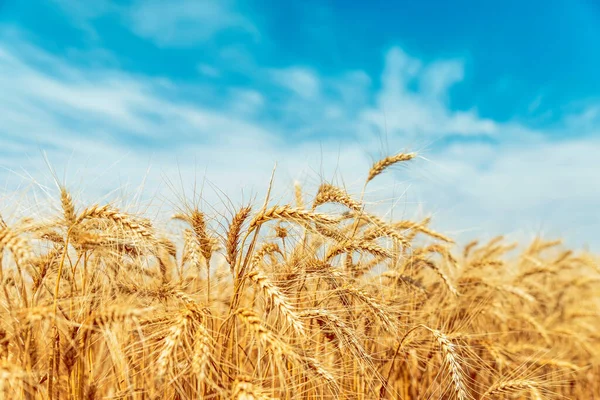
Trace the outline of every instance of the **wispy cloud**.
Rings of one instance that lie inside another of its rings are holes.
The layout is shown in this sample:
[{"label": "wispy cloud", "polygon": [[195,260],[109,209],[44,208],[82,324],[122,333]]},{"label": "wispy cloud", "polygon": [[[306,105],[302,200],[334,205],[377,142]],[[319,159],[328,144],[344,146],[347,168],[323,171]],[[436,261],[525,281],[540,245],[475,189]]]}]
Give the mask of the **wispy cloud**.
[{"label": "wispy cloud", "polygon": [[125,12],[131,28],[134,32],[143,37],[148,38],[160,45],[179,46],[197,45],[220,33],[227,32],[248,35],[252,38],[257,38],[260,34],[254,23],[238,12],[234,2],[227,0],[208,0],[200,2],[192,0],[178,0],[167,2],[152,0],[137,2]]},{"label": "wispy cloud", "polygon": [[393,134],[402,134],[410,136],[421,135],[439,137],[445,134],[471,135],[476,134],[493,135],[499,130],[495,121],[479,117],[475,111],[451,111],[447,100],[449,88],[463,79],[463,67],[460,61],[444,61],[425,66],[417,59],[411,57],[399,48],[395,47],[389,50],[386,56],[385,69],[381,77],[382,89],[377,95],[376,106],[365,110],[362,116],[363,120],[376,126],[380,131],[387,130]]},{"label": "wispy cloud", "polygon": [[306,99],[313,99],[320,95],[320,83],[318,78],[315,73],[306,68],[298,67],[287,68],[289,69],[273,70],[271,73],[277,83],[281,86],[288,88],[298,95]]},{"label": "wispy cloud", "polygon": [[[476,108],[458,109],[451,107],[451,90],[467,79],[462,59],[426,61],[410,56],[399,47],[390,47],[383,55],[383,70],[373,74],[354,68],[326,74],[307,63],[282,67],[264,63],[243,71],[242,81],[224,79],[218,66],[198,66],[205,79],[197,83],[127,71],[111,63],[80,63],[50,53],[15,35],[0,45],[0,93],[10,93],[0,97],[1,139],[0,163],[7,193],[23,182],[21,170],[29,172],[40,183],[49,175],[39,152],[45,150],[56,170],[67,170],[71,181],[81,181],[92,198],[127,183],[138,184],[147,175],[146,189],[152,193],[167,182],[190,182],[205,176],[231,198],[262,192],[274,163],[278,162],[278,183],[286,189],[295,178],[314,189],[319,179],[336,179],[356,193],[370,164],[376,157],[402,150],[420,150],[423,157],[414,167],[400,169],[376,182],[367,196],[369,200],[402,194],[396,212],[413,214],[421,207],[436,213],[436,223],[445,230],[495,234],[525,228],[528,235],[540,230],[570,238],[575,244],[591,238],[593,245],[600,246],[592,232],[600,225],[595,208],[600,199],[594,180],[600,143],[596,135],[557,139],[565,130],[598,131],[597,105],[589,104],[584,110],[564,119],[562,127],[543,130],[515,122],[503,122],[480,116]],[[206,201],[216,205],[219,192],[206,192]],[[174,33],[169,40],[192,40]],[[215,26],[195,38],[216,33]]]}]

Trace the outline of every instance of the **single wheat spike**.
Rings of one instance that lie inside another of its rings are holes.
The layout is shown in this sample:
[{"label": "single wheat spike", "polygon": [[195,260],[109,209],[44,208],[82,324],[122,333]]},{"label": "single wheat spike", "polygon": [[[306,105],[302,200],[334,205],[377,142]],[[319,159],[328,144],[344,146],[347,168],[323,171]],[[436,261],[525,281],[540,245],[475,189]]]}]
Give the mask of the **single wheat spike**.
[{"label": "single wheat spike", "polygon": [[355,211],[361,211],[362,207],[361,207],[360,203],[354,200],[343,190],[328,183],[323,183],[319,188],[316,196],[313,203],[313,210],[320,205],[331,202],[341,204]]},{"label": "single wheat spike", "polygon": [[364,214],[362,217],[375,226],[365,233],[365,240],[369,240],[367,236],[371,235],[373,240],[374,239],[380,236],[385,236],[393,239],[399,244],[403,246],[409,246],[409,241],[398,232],[394,227],[394,226],[386,222],[380,218],[374,215]]},{"label": "single wheat spike", "polygon": [[128,215],[120,212],[107,205],[102,206],[94,205],[82,211],[75,221],[76,225],[86,219],[101,218],[111,220],[120,226],[126,227],[132,232],[146,239],[153,240],[154,236],[152,230],[144,223],[135,221]]},{"label": "single wheat spike", "polygon": [[386,169],[391,166],[397,163],[411,160],[416,157],[416,153],[400,153],[393,156],[387,157],[374,163],[370,170],[366,183],[370,182],[373,179],[380,174]]},{"label": "single wheat spike", "polygon": [[63,210],[64,217],[66,222],[68,226],[72,226],[76,222],[76,218],[75,209],[72,198],[69,192],[63,187],[61,187],[61,202]]},{"label": "single wheat spike", "polygon": [[285,319],[288,324],[293,327],[294,331],[300,336],[304,335],[305,330],[303,325],[297,314],[293,311],[292,307],[287,300],[275,285],[273,285],[269,279],[261,272],[257,270],[254,270],[247,274],[248,278],[258,286],[263,291],[264,295],[269,301],[280,313]]},{"label": "single wheat spike", "polygon": [[479,244],[479,241],[478,240],[474,240],[465,245],[463,252],[463,258],[466,259],[470,256],[469,255],[474,248]]},{"label": "single wheat spike", "polygon": [[454,243],[454,240],[452,239],[447,236],[435,231],[425,226],[420,225],[416,227],[416,230],[426,235],[439,240],[443,241],[447,243]]},{"label": "single wheat spike", "polygon": [[236,261],[242,226],[244,222],[250,214],[251,210],[251,206],[247,206],[241,208],[235,215],[232,220],[228,230],[227,239],[225,247],[226,251],[226,260],[232,269]]},{"label": "single wheat spike", "polygon": [[192,370],[199,382],[204,382],[206,379],[208,370],[212,357],[213,348],[212,339],[208,331],[203,324],[197,324],[197,328],[195,336],[194,352],[192,360]]},{"label": "single wheat spike", "polygon": [[24,239],[18,236],[16,232],[7,227],[0,227],[0,254],[4,249],[6,247],[11,251],[15,259],[18,264],[24,266],[33,259],[33,253],[28,242]]},{"label": "single wheat spike", "polygon": [[188,261],[196,268],[200,268],[200,262],[203,256],[200,244],[197,235],[195,235],[193,231],[189,229],[185,229],[183,233],[184,233],[184,253],[182,257],[182,264]]},{"label": "single wheat spike", "polygon": [[263,244],[257,251],[256,250],[252,256],[250,265],[252,270],[260,266],[263,261],[263,258],[268,255],[271,255],[275,253],[281,253],[281,249],[277,243],[268,242]]},{"label": "single wheat spike", "polygon": [[328,238],[330,238],[338,242],[348,242],[350,239],[346,235],[339,231],[340,230],[330,228],[325,225],[319,226],[318,224],[315,228],[316,232]]},{"label": "single wheat spike", "polygon": [[456,394],[458,400],[465,400],[469,398],[467,392],[462,369],[458,361],[458,357],[455,346],[449,338],[443,333],[434,329],[429,329],[432,333],[440,346],[448,369],[450,373]]},{"label": "single wheat spike", "polygon": [[249,231],[253,231],[259,226],[266,222],[277,219],[292,221],[306,225],[311,223],[322,224],[332,224],[338,221],[334,218],[325,214],[310,212],[300,209],[293,208],[288,205],[283,206],[275,206],[260,213],[251,220],[249,227]]},{"label": "single wheat spike", "polygon": [[327,262],[336,256],[344,253],[361,252],[367,253],[377,257],[386,258],[393,258],[393,253],[389,250],[378,245],[372,242],[362,240],[360,241],[356,241],[341,243],[337,245],[332,247],[329,251],[325,259]]},{"label": "single wheat spike", "polygon": [[271,331],[265,328],[262,324],[260,319],[253,310],[248,309],[244,308],[239,308],[236,312],[236,314],[251,330],[261,341],[273,347],[273,350],[282,350],[276,344],[277,342]]},{"label": "single wheat spike", "polygon": [[181,340],[181,337],[188,328],[191,322],[192,313],[188,312],[185,312],[181,315],[180,315],[177,322],[171,326],[168,334],[164,340],[163,348],[159,355],[156,365],[157,365],[157,377],[160,381],[166,372],[170,361],[177,347]]},{"label": "single wheat spike", "polygon": [[204,214],[196,209],[191,212],[190,218],[190,222],[192,226],[194,232],[198,238],[200,246],[201,251],[207,263],[210,263],[211,256],[214,250],[214,241],[208,232]]},{"label": "single wheat spike", "polygon": [[295,182],[294,185],[294,190],[296,206],[299,209],[304,209],[305,207],[302,190],[301,186],[299,182]]}]

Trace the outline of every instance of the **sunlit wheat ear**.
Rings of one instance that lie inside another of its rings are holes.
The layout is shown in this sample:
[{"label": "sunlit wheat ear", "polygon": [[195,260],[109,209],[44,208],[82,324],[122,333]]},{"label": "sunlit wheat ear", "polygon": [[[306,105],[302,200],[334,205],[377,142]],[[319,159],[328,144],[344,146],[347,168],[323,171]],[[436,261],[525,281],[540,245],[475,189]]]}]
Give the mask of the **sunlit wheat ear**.
[{"label": "sunlit wheat ear", "polygon": [[400,153],[393,156],[387,157],[374,163],[369,172],[368,177],[366,181],[367,183],[383,172],[388,168],[394,164],[411,160],[416,157],[416,153]]},{"label": "sunlit wheat ear", "polygon": [[199,268],[201,264],[201,260],[204,259],[201,248],[198,238],[191,229],[185,229],[183,233],[184,235],[184,252],[182,256],[182,264],[188,262],[195,268]]},{"label": "sunlit wheat ear", "polygon": [[188,220],[197,239],[200,247],[200,250],[203,256],[208,264],[215,249],[215,245],[216,241],[209,233],[204,213],[196,209],[194,209],[190,214]]},{"label": "sunlit wheat ear", "polygon": [[391,238],[403,247],[409,246],[409,240],[405,237],[392,225],[386,222],[377,216],[369,214],[362,214],[361,218],[368,222],[372,226],[366,230],[362,239],[367,241],[376,239],[380,237],[387,237]]},{"label": "sunlit wheat ear", "polygon": [[439,344],[447,367],[451,377],[455,393],[458,400],[464,400],[472,398],[467,393],[465,381],[465,374],[459,362],[459,359],[455,344],[443,333],[435,329],[427,328],[433,335]]},{"label": "sunlit wheat ear", "polygon": [[388,258],[388,259],[393,257],[393,253],[389,250],[369,241],[360,240],[360,241],[343,242],[336,245],[331,248],[325,257],[325,261],[329,261],[338,255],[346,253],[351,254],[355,252],[370,254],[377,257]]},{"label": "sunlit wheat ear", "polygon": [[5,247],[9,249],[13,255],[17,263],[21,266],[25,267],[27,263],[33,259],[33,253],[29,244],[26,240],[17,235],[17,233],[7,227],[0,227],[0,253],[4,251]]},{"label": "sunlit wheat ear", "polygon": [[[318,234],[322,235],[324,238],[328,238],[332,239],[337,242],[347,242],[351,240],[347,235],[335,228],[328,227],[327,225],[316,225],[315,230]],[[314,237],[313,240],[314,242]]]},{"label": "sunlit wheat ear", "polygon": [[295,182],[294,185],[294,195],[297,209],[304,209],[305,205],[303,197],[302,188],[299,182]]},{"label": "sunlit wheat ear", "polygon": [[336,203],[341,204],[355,211],[359,211],[363,208],[360,203],[354,200],[343,190],[328,183],[323,183],[319,188],[316,196],[313,203],[313,210],[320,205],[327,203]]},{"label": "sunlit wheat ear", "polygon": [[176,349],[180,342],[182,336],[192,322],[191,319],[192,315],[188,312],[185,312],[179,316],[177,321],[172,325],[164,341],[163,347],[157,359],[157,379],[160,381],[167,371],[169,364]]},{"label": "sunlit wheat ear", "polygon": [[264,274],[257,270],[255,270],[248,273],[247,277],[262,290],[266,299],[275,307],[284,318],[288,325],[291,326],[298,335],[304,335],[305,331],[303,324],[296,313],[293,311],[292,307],[279,290]]},{"label": "sunlit wheat ear", "polygon": [[260,319],[257,315],[252,309],[241,308],[236,310],[236,314],[240,319],[261,341],[270,345],[274,345],[274,348],[279,351],[282,349],[275,345],[277,342],[271,331],[263,326]]},{"label": "sunlit wheat ear", "polygon": [[572,250],[566,250],[562,252],[552,261],[553,266],[554,265],[559,266],[564,263],[567,264],[568,260],[575,254]]},{"label": "sunlit wheat ear", "polygon": [[75,224],[76,220],[75,207],[71,196],[69,192],[62,186],[60,190],[61,192],[61,203],[63,211],[65,221],[67,224],[67,226],[71,226]]},{"label": "sunlit wheat ear", "polygon": [[443,241],[447,243],[454,243],[454,240],[447,236],[433,230],[425,226],[420,225],[416,227],[416,230],[426,235],[439,240]]},{"label": "sunlit wheat ear", "polygon": [[548,249],[558,246],[562,244],[562,240],[554,240],[546,241],[539,237],[535,237],[537,238],[534,240],[524,254],[531,255],[538,254]]},{"label": "sunlit wheat ear", "polygon": [[194,352],[192,362],[192,371],[197,377],[199,382],[203,382],[207,377],[210,362],[212,358],[213,348],[212,338],[208,330],[204,326],[203,324],[198,324],[194,340]]},{"label": "sunlit wheat ear", "polygon": [[120,212],[107,205],[102,206],[94,205],[82,211],[77,218],[75,224],[77,224],[87,219],[99,218],[103,218],[111,221],[144,239],[154,241],[155,239],[152,229],[145,224],[135,220],[130,216]]},{"label": "sunlit wheat ear", "polygon": [[252,219],[249,226],[249,231],[253,231],[259,226],[269,221],[276,220],[284,220],[294,222],[303,225],[309,225],[313,223],[325,225],[337,222],[337,219],[325,214],[317,213],[293,208],[287,205],[282,206],[275,206],[261,212]]},{"label": "sunlit wheat ear", "polygon": [[259,268],[265,257],[269,255],[273,255],[277,253],[281,254],[281,249],[277,243],[268,242],[262,244],[260,248],[252,254],[251,261],[251,269]]},{"label": "sunlit wheat ear", "polygon": [[226,260],[233,270],[237,257],[240,238],[243,224],[249,216],[251,211],[251,207],[247,206],[248,207],[243,207],[236,213],[231,222],[228,229],[226,242],[225,246],[226,252]]},{"label": "sunlit wheat ear", "polygon": [[463,251],[463,257],[466,261],[468,259],[472,251],[476,248],[479,243],[479,241],[477,240],[473,240],[465,245]]}]

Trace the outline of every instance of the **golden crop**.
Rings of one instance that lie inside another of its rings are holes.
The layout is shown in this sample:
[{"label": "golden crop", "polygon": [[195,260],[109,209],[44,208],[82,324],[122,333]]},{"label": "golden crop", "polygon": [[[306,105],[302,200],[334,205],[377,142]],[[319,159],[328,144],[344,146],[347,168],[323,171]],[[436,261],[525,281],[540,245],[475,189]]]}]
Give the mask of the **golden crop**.
[{"label": "golden crop", "polygon": [[[600,267],[594,255],[562,249],[560,242],[537,239],[516,255],[501,236],[486,243],[471,242],[460,252],[450,238],[429,228],[429,221],[390,221],[366,211],[362,199],[354,199],[342,188],[324,182],[310,204],[297,186],[295,204],[270,204],[240,207],[230,218],[210,216],[192,206],[174,217],[177,234],[156,229],[152,222],[107,205],[77,209],[66,189],[61,190],[62,214],[50,219],[27,218],[10,225],[0,221],[0,365],[0,397],[8,399],[230,399],[592,399],[600,393]],[[375,163],[364,186],[395,163],[411,161],[413,153],[393,156]]]}]

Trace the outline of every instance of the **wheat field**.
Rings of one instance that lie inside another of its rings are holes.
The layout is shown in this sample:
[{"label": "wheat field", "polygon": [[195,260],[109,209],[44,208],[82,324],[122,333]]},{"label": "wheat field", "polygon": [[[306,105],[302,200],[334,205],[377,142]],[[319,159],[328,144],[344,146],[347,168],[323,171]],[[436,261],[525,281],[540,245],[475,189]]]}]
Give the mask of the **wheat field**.
[{"label": "wheat field", "polygon": [[[475,241],[459,249],[452,238],[429,227],[430,220],[391,220],[367,211],[362,198],[351,197],[343,188],[324,182],[312,196],[297,185],[292,204],[275,204],[267,193],[265,203],[240,206],[227,216],[211,215],[195,207],[185,207],[171,219],[172,230],[158,228],[152,221],[107,205],[75,205],[67,188],[60,189],[61,212],[43,217],[38,215],[0,222],[0,397],[8,399],[454,399],[600,399],[600,267],[597,255],[565,249],[560,242],[537,238],[528,244],[507,242],[502,236],[483,243]],[[398,163],[410,163],[415,154],[405,153],[383,159],[372,166],[364,187]]]}]

